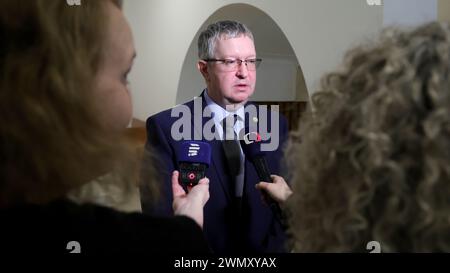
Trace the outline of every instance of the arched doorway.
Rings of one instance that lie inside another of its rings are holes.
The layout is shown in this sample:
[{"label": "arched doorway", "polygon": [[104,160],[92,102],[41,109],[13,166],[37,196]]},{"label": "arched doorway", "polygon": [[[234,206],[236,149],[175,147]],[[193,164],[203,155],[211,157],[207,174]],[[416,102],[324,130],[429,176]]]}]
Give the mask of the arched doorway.
[{"label": "arched doorway", "polygon": [[252,31],[254,35],[257,54],[263,61],[257,72],[257,81],[255,93],[250,100],[267,104],[276,104],[280,106],[280,111],[288,118],[291,129],[295,129],[299,115],[305,108],[308,98],[308,93],[301,67],[289,41],[274,20],[267,14],[261,10],[253,6],[246,4],[230,4],[219,9],[212,14],[201,26],[192,40],[181,70],[180,78],[177,90],[176,99],[177,104],[185,102],[200,94],[205,86],[203,79],[197,70],[196,65],[198,59],[197,54],[197,41],[199,34],[208,24],[221,20],[237,20],[247,25]]}]

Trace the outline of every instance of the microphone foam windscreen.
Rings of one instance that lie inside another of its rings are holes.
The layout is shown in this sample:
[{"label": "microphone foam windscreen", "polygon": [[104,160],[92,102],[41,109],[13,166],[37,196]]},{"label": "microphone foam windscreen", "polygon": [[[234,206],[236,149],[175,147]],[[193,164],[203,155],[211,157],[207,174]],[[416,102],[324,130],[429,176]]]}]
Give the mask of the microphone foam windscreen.
[{"label": "microphone foam windscreen", "polygon": [[175,152],[179,162],[198,163],[205,164],[209,166],[211,157],[211,148],[209,144],[205,142],[199,141],[184,141],[181,145],[179,150]]},{"label": "microphone foam windscreen", "polygon": [[254,141],[250,142],[247,140],[241,140],[241,146],[244,153],[246,157],[250,158],[254,158],[258,156],[265,156],[265,152],[261,150],[261,147],[262,141]]}]

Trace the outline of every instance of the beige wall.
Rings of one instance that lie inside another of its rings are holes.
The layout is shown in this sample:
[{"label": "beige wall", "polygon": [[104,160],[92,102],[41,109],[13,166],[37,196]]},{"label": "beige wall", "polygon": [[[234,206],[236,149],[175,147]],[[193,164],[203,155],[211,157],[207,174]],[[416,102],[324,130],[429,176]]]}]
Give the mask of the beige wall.
[{"label": "beige wall", "polygon": [[176,94],[182,66],[190,44],[197,31],[207,18],[217,10],[226,5],[236,3],[244,3],[255,6],[270,16],[278,25],[290,42],[303,71],[306,85],[309,90],[316,90],[321,76],[335,67],[341,60],[344,52],[352,46],[368,38],[372,38],[382,28],[383,12],[382,7],[367,5],[365,1],[357,0],[341,0],[337,1],[323,0],[248,0],[242,1],[220,0],[130,0],[125,2],[124,9],[132,27],[134,34],[138,56],[130,78],[134,107],[134,116],[141,119],[145,119],[150,115],[173,106],[176,100]]},{"label": "beige wall", "polygon": [[450,22],[450,0],[439,0],[438,3],[438,20],[441,21],[445,21]]}]

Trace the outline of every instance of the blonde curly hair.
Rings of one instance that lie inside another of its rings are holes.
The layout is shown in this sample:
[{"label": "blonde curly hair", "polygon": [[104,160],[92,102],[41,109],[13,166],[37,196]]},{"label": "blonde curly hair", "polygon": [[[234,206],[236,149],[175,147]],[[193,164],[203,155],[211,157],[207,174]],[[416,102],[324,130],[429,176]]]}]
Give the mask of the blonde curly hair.
[{"label": "blonde curly hair", "polygon": [[366,245],[369,241],[379,241],[382,252],[419,252],[450,251],[450,28],[446,23],[430,23],[413,30],[403,31],[390,28],[384,31],[379,42],[355,48],[346,55],[342,69],[323,77],[322,90],[312,96],[313,111],[302,119],[299,130],[291,136],[287,151],[294,194],[289,203],[291,218],[290,234],[293,238],[293,250],[304,252],[367,252]]}]

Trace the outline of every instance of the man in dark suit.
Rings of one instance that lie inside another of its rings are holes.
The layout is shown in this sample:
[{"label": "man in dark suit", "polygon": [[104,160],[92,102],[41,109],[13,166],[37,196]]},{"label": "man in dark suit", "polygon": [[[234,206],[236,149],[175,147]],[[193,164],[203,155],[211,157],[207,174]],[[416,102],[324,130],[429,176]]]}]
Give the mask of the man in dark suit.
[{"label": "man in dark suit", "polygon": [[[272,141],[266,147],[266,159],[271,173],[280,175],[283,144],[287,137],[287,121],[277,112],[273,112],[249,102],[249,98],[254,92],[256,80],[256,69],[262,59],[257,59],[252,32],[244,25],[234,21],[222,21],[211,25],[201,33],[198,41],[199,53],[198,68],[205,80],[207,87],[200,96],[186,103],[156,114],[147,120],[147,149],[152,151],[158,156],[154,158],[163,177],[162,198],[156,205],[148,202],[145,187],[140,186],[143,212],[161,215],[171,215],[172,200],[170,179],[172,171],[178,169],[177,153],[183,140],[199,140],[209,143],[211,150],[211,163],[205,174],[210,179],[210,199],[204,209],[204,233],[210,246],[215,253],[248,253],[283,252],[285,235],[278,218],[264,201],[255,185],[260,181],[253,165],[243,153],[239,142],[233,141],[238,136],[255,136]],[[237,149],[237,156],[231,153]]]}]

